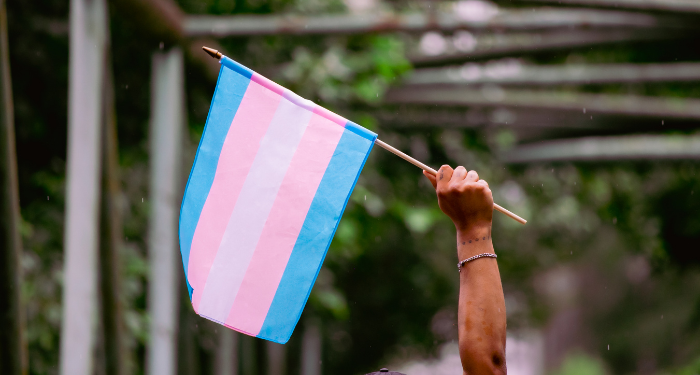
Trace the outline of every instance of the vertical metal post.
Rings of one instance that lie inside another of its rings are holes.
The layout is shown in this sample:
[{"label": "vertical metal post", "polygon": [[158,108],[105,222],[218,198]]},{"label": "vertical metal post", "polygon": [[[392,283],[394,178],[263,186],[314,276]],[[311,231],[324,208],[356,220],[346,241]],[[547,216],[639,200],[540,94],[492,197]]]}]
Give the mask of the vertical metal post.
[{"label": "vertical metal post", "polygon": [[279,344],[272,342],[268,341],[266,342],[267,362],[267,375],[286,375],[286,345]]},{"label": "vertical metal post", "polygon": [[219,337],[220,341],[217,353],[217,375],[238,375],[238,333],[225,327],[219,327],[220,332]]},{"label": "vertical metal post", "polygon": [[242,375],[259,375],[257,340],[259,339],[246,335],[239,335],[239,342],[241,347],[240,351],[241,367],[241,371]]},{"label": "vertical metal post", "polygon": [[100,175],[101,156],[100,152],[102,103],[101,99],[107,26],[106,5],[104,0],[71,0],[70,11],[69,91],[66,213],[64,243],[64,287],[59,370],[61,375],[91,375],[93,368],[93,350],[96,316],[97,251],[98,239]]},{"label": "vertical metal post", "polygon": [[103,158],[103,180],[100,253],[99,254],[102,328],[104,347],[104,365],[106,375],[126,375],[128,361],[124,338],[123,307],[121,297],[121,264],[120,251],[122,247],[124,235],[122,223],[123,214],[120,202],[121,194],[116,116],[112,64],[106,58],[104,71],[103,116],[104,133],[103,138],[104,153]]},{"label": "vertical metal post", "polygon": [[314,319],[306,320],[306,322],[302,340],[302,354],[301,375],[321,375],[321,352],[322,348],[321,341],[321,335],[318,321]]},{"label": "vertical metal post", "polygon": [[[179,272],[179,293],[179,302],[178,331],[177,338],[178,342],[177,355],[177,373],[180,375],[200,375],[201,369],[198,337],[199,335],[199,327],[198,322],[201,322],[201,318],[194,313],[185,282],[185,276],[183,272]],[[185,174],[186,170],[181,173]]]},{"label": "vertical metal post", "polygon": [[178,171],[181,169],[181,147],[185,116],[184,105],[184,64],[182,50],[175,48],[166,53],[157,53],[153,56],[152,65],[150,153],[150,190],[149,257],[150,271],[148,305],[151,320],[150,337],[147,360],[147,375],[174,375],[176,371],[176,354],[178,310],[177,297],[178,278],[175,272],[179,255],[177,240],[177,222],[181,189]]},{"label": "vertical metal post", "polygon": [[4,0],[0,0],[0,328],[0,362],[0,366],[8,375],[22,375],[27,373],[27,355],[24,334],[24,323],[20,292],[21,274],[20,262],[21,250],[21,238],[19,232],[19,222],[20,218],[16,152],[15,145],[14,120],[7,26],[7,16]]}]

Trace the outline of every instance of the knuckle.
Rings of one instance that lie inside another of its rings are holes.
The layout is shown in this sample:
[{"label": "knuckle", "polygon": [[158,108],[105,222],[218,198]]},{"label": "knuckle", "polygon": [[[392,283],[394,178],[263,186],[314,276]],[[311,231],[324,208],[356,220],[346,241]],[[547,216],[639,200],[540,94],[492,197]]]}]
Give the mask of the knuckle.
[{"label": "knuckle", "polygon": [[447,197],[453,198],[457,196],[461,193],[460,190],[460,186],[455,184],[450,184],[445,187],[443,194]]}]

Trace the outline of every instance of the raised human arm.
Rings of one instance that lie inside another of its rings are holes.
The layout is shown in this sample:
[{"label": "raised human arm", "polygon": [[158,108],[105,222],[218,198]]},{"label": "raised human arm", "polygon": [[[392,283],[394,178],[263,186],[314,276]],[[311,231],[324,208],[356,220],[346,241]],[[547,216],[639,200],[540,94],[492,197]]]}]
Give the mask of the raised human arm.
[{"label": "raised human arm", "polygon": [[[496,258],[484,257],[465,264],[460,273],[460,285],[458,315],[459,349],[464,375],[506,374],[505,348],[506,334],[506,314],[504,297]],[[494,253],[491,237],[491,229],[493,209],[493,198],[487,183],[479,178],[475,171],[468,171],[462,166],[453,169],[447,165],[441,167],[436,177],[424,172],[435,188],[441,210],[451,218],[455,225],[457,233],[457,253],[460,261],[482,253]]]}]

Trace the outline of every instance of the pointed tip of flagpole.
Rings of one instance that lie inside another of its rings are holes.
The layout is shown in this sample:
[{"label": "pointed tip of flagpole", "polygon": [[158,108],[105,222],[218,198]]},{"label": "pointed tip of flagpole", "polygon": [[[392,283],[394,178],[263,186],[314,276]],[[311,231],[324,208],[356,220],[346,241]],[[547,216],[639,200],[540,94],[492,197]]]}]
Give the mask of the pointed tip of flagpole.
[{"label": "pointed tip of flagpole", "polygon": [[208,54],[212,57],[220,60],[223,55],[217,50],[204,46],[201,48]]}]

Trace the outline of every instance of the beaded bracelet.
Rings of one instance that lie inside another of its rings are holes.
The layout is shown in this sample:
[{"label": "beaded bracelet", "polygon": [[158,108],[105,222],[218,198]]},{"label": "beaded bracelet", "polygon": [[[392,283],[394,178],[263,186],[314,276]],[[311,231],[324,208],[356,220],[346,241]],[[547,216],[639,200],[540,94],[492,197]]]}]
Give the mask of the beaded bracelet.
[{"label": "beaded bracelet", "polygon": [[497,258],[497,255],[492,253],[483,253],[471,257],[461,261],[458,264],[458,270],[461,274],[461,269],[463,268],[465,264],[471,261],[484,257],[488,257]]}]

